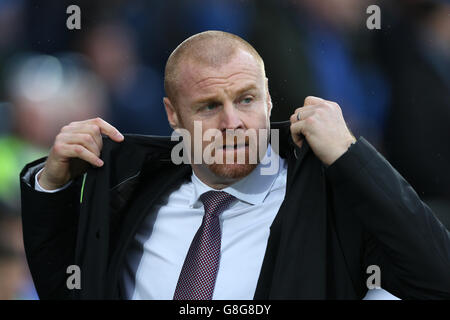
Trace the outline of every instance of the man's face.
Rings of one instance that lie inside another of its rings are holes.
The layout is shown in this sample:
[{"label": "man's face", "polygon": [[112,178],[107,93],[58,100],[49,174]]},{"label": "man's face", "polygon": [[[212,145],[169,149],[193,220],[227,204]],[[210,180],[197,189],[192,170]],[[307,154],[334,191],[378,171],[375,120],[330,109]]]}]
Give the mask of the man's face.
[{"label": "man's face", "polygon": [[[198,173],[212,177],[212,179],[232,181],[246,176],[256,167],[258,163],[249,163],[249,153],[258,154],[258,148],[264,148],[268,145],[258,146],[256,139],[246,139],[244,144],[239,143],[239,139],[226,139],[232,134],[243,137],[246,133],[253,131],[259,136],[259,129],[270,129],[269,119],[271,107],[270,97],[264,72],[253,56],[244,50],[237,50],[229,62],[219,67],[209,67],[190,61],[180,63],[180,69],[178,91],[176,105],[172,105],[174,110],[170,110],[166,104],[169,120],[176,127],[185,129],[190,133],[192,141],[191,148],[193,153],[195,144],[202,144],[202,154],[211,141],[203,141],[202,137],[194,136],[194,121],[201,122],[203,133],[209,129],[218,129],[222,135],[223,144],[218,147],[217,143],[213,154],[224,160],[222,164],[192,164],[193,169]],[[245,153],[245,164],[236,163],[237,153]],[[226,157],[234,159],[233,164],[226,163]]]}]

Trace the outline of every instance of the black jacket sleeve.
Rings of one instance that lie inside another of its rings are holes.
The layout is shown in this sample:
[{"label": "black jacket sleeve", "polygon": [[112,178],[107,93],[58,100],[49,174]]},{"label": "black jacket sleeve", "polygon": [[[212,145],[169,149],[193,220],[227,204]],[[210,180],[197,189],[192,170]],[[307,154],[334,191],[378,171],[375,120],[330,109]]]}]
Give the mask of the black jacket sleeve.
[{"label": "black jacket sleeve", "polygon": [[364,138],[360,138],[350,149],[326,170],[339,203],[340,210],[349,210],[355,219],[359,220],[366,232],[362,266],[364,274],[368,265],[380,266],[382,287],[402,299],[450,299],[450,233],[434,215],[429,207],[423,202],[412,188],[402,177]]},{"label": "black jacket sleeve", "polygon": [[38,295],[42,299],[70,299],[72,292],[67,287],[66,282],[70,274],[66,274],[68,266],[74,264],[80,193],[80,180],[75,180],[67,189],[54,193],[47,193],[36,191],[34,187],[35,175],[43,166],[46,158],[41,158],[25,166],[20,175],[22,218],[24,243],[27,260]]}]

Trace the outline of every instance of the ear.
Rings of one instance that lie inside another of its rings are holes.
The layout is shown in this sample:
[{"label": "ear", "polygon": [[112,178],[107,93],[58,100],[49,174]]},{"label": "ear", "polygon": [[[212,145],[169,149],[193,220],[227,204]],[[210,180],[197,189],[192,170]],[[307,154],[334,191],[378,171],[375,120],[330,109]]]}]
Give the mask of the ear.
[{"label": "ear", "polygon": [[268,106],[268,112],[269,118],[270,118],[272,107],[273,107],[271,97],[269,92],[268,83],[268,78],[266,77],[265,85],[266,89],[266,99]]},{"label": "ear", "polygon": [[179,126],[178,116],[176,111],[174,107],[168,97],[164,97],[163,100],[169,124],[174,130],[178,128]]}]

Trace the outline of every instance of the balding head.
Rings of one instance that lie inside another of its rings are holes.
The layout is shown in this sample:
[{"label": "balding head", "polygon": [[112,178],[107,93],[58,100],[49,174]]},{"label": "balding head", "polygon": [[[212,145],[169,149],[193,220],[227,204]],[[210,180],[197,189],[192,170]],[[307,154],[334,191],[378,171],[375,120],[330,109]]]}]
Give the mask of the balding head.
[{"label": "balding head", "polygon": [[180,70],[180,64],[183,63],[193,62],[197,64],[209,67],[219,67],[229,62],[239,49],[241,49],[251,54],[262,68],[263,75],[265,76],[264,63],[261,57],[255,49],[247,42],[238,36],[233,34],[221,31],[206,31],[192,36],[181,43],[170,55],[166,64],[165,71],[164,85],[167,96],[172,102],[176,101],[176,95]]}]

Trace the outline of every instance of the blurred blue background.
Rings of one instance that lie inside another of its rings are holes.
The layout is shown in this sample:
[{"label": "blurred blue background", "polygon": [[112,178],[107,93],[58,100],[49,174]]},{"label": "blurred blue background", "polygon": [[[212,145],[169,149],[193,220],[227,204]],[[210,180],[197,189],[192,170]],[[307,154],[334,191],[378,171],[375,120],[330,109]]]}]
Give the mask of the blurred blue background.
[{"label": "blurred blue background", "polygon": [[[254,46],[264,59],[274,106],[272,121],[287,120],[295,108],[302,106],[305,96],[314,95],[338,102],[351,129],[357,137],[362,135],[381,151],[433,209],[444,224],[450,227],[450,147],[450,3],[442,0],[276,0],[176,0],[112,0],[106,1],[0,0],[0,299],[37,299],[24,256],[20,216],[18,173],[25,164],[47,154],[57,133],[67,123],[100,116],[125,133],[167,135],[171,133],[163,107],[163,71],[168,56],[181,41],[198,32],[211,29],[232,32],[244,38]],[[367,7],[375,3],[381,7],[381,30],[370,30],[366,27]],[[68,30],[66,8],[74,3],[81,8],[81,30]]]}]

